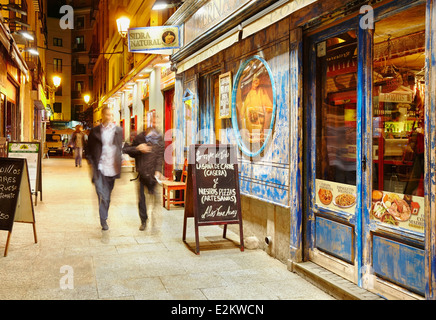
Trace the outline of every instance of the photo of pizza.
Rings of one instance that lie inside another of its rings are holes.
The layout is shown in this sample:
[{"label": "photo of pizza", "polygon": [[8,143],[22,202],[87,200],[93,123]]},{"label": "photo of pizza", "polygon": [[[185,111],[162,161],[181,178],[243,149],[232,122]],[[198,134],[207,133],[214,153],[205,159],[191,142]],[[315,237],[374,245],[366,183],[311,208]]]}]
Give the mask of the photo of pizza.
[{"label": "photo of pizza", "polygon": [[333,196],[332,192],[330,190],[324,189],[320,188],[322,189],[319,189],[318,194],[320,200],[322,204],[327,205],[328,205],[332,202]]}]

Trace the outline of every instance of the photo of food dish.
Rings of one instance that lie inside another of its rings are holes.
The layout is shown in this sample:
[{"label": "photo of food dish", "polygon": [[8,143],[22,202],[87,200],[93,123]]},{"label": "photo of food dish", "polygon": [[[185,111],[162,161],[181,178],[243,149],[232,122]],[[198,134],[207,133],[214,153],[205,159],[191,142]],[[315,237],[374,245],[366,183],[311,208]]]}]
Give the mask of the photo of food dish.
[{"label": "photo of food dish", "polygon": [[384,206],[382,201],[379,201],[374,203],[372,213],[375,218],[380,219],[387,210]]},{"label": "photo of food dish", "polygon": [[399,195],[391,193],[387,193],[387,194],[383,196],[383,204],[384,206],[391,215],[398,221],[404,222],[405,221],[409,220],[410,217],[412,212],[410,207],[406,200],[402,199]]},{"label": "photo of food dish", "polygon": [[380,219],[381,221],[382,222],[393,225],[398,225],[398,222],[394,216],[388,212],[385,212]]},{"label": "photo of food dish", "polygon": [[333,196],[332,192],[330,190],[324,189],[320,188],[322,189],[319,189],[318,194],[320,200],[322,204],[327,205],[328,205],[332,202]]},{"label": "photo of food dish", "polygon": [[356,196],[350,194],[342,193],[335,197],[334,202],[334,203],[337,207],[344,208],[349,208],[355,205]]},{"label": "photo of food dish", "polygon": [[372,201],[375,202],[381,201],[383,196],[383,192],[378,190],[373,190],[372,193]]}]

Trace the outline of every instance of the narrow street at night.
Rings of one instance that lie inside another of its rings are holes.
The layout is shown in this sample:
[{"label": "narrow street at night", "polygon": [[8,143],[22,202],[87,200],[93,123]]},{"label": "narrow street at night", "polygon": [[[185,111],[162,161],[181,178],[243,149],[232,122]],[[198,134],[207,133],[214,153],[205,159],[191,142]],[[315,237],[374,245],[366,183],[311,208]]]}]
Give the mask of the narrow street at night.
[{"label": "narrow street at night", "polygon": [[[136,183],[129,180],[137,176],[128,169],[123,169],[122,177],[115,182],[109,213],[109,231],[102,231],[99,223],[97,195],[90,178],[90,168],[85,164],[82,168],[74,166],[74,159],[51,158],[43,160],[43,201],[34,206],[38,243],[34,244],[32,227],[28,224],[15,222],[7,257],[0,256],[0,299],[88,299],[125,299],[230,300],[234,299],[261,300],[284,299],[329,300],[333,298],[297,275],[287,270],[286,265],[261,250],[246,250],[242,253],[238,247],[239,236],[229,230],[226,239],[222,239],[222,229],[217,226],[200,227],[201,255],[196,255],[190,247],[195,247],[193,219],[188,220],[187,245],[182,240],[183,208],[172,207],[170,211],[162,207],[160,194],[156,195],[158,204],[150,205],[153,199],[147,196],[147,204],[152,208],[145,232],[140,230],[136,194]],[[73,269],[72,288],[62,289],[60,284],[65,273],[61,273],[61,267]],[[0,250],[3,254],[7,233],[1,232],[0,237]]]},{"label": "narrow street at night", "polygon": [[[194,309],[178,305],[171,315],[200,315],[196,301],[212,305],[224,301],[264,301],[290,309],[288,300],[351,300],[436,300],[436,41],[436,0],[4,0],[0,0],[0,300],[129,300],[188,304]],[[255,305],[246,312],[262,312]]]}]

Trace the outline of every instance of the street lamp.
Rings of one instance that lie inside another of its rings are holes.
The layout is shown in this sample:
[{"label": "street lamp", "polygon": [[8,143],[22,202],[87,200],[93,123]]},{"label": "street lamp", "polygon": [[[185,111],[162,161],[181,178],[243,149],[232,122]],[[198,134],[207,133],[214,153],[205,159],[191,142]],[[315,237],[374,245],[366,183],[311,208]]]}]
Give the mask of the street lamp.
[{"label": "street lamp", "polygon": [[88,94],[84,95],[84,100],[86,104],[88,104],[90,100],[90,96],[91,95]]},{"label": "street lamp", "polygon": [[54,75],[52,79],[53,81],[53,83],[56,89],[60,86],[61,82],[61,77],[56,75]]},{"label": "street lamp", "polygon": [[125,10],[121,8],[119,9],[118,9],[116,22],[118,31],[122,38],[126,38],[130,24],[130,20],[129,16],[125,11]]}]

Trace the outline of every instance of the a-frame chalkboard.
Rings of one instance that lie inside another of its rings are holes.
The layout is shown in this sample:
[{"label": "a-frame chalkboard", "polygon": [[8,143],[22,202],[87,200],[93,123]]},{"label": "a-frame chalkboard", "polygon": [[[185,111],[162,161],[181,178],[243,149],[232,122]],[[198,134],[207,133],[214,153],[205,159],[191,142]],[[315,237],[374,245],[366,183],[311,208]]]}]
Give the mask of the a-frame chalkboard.
[{"label": "a-frame chalkboard", "polygon": [[0,230],[8,231],[7,239],[4,254],[5,258],[7,256],[8,248],[14,222],[32,223],[34,235],[35,243],[37,243],[37,238],[36,234],[34,210],[31,195],[30,184],[27,165],[27,160],[23,158],[0,158]]},{"label": "a-frame chalkboard", "polygon": [[41,145],[39,141],[33,142],[20,142],[14,141],[8,143],[7,153],[9,158],[25,158],[27,161],[27,166],[28,168],[30,185],[31,189],[31,193],[35,195],[35,206],[37,205],[38,193],[39,191],[40,195],[40,201],[42,201],[42,165],[41,161],[42,157]]},{"label": "a-frame chalkboard", "polygon": [[185,199],[185,211],[183,231],[183,241],[186,241],[186,223],[188,217],[193,217],[195,222],[196,253],[199,254],[200,250],[199,245],[199,234],[198,227],[209,225],[224,225],[223,237],[226,238],[227,224],[239,224],[240,238],[240,250],[244,251],[243,235],[238,170],[237,154],[235,145],[198,145],[191,145],[189,151],[187,185]]}]

